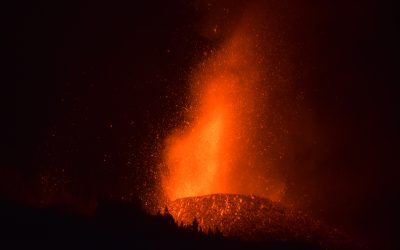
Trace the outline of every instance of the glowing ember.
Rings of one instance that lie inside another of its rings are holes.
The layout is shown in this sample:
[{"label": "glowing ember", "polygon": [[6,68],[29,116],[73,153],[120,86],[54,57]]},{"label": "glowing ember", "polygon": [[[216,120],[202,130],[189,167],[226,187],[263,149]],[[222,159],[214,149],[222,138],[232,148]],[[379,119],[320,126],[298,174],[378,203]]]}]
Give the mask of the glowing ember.
[{"label": "glowing ember", "polygon": [[168,199],[172,200],[184,197],[204,195],[215,193],[228,193],[257,194],[273,200],[280,200],[285,186],[279,181],[260,173],[266,166],[268,161],[257,153],[259,145],[259,120],[261,103],[265,101],[263,88],[262,69],[264,60],[260,51],[259,34],[256,33],[259,23],[252,15],[248,15],[231,35],[221,48],[200,65],[192,77],[192,86],[193,106],[188,109],[187,116],[187,125],[171,134],[167,140],[164,158],[168,171],[163,178],[163,188]]}]

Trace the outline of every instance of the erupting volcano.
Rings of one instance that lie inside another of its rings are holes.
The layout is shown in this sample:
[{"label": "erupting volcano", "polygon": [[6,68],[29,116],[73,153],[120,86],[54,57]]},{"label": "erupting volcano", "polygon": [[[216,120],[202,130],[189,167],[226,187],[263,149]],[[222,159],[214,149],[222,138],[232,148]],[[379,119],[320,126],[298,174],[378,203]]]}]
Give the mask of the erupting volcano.
[{"label": "erupting volcano", "polygon": [[26,248],[54,249],[58,247],[87,248],[207,249],[353,249],[359,246],[374,249],[400,249],[398,215],[400,200],[399,114],[398,33],[396,1],[368,0],[364,1],[232,0],[113,1],[45,1],[5,5],[6,70],[2,82],[5,103],[2,118],[3,146],[0,168],[0,243],[8,241],[14,249],[19,242]]},{"label": "erupting volcano", "polygon": [[218,228],[224,235],[255,240],[292,240],[316,243],[321,246],[334,245],[337,235],[334,230],[327,229],[318,222],[291,207],[287,207],[281,202],[284,196],[286,187],[284,179],[279,173],[273,159],[278,147],[274,127],[268,119],[279,113],[279,110],[271,110],[270,106],[274,78],[269,79],[268,68],[272,66],[267,51],[272,51],[268,42],[269,32],[260,20],[264,20],[259,11],[252,9],[244,14],[232,32],[226,32],[227,37],[217,49],[206,54],[206,59],[194,69],[191,76],[191,102],[185,110],[185,125],[175,130],[167,137],[163,155],[165,172],[162,178],[162,186],[169,210],[177,223],[191,224],[195,217],[201,227],[206,230]]},{"label": "erupting volcano", "polygon": [[221,193],[256,194],[276,201],[282,198],[284,187],[283,182],[271,173],[267,177],[264,169],[271,169],[271,165],[266,156],[268,153],[266,147],[260,143],[260,131],[269,125],[261,119],[262,108],[267,99],[266,86],[263,71],[265,60],[262,48],[260,26],[257,15],[246,15],[229,37],[217,51],[212,51],[210,56],[198,66],[191,77],[192,87],[191,91],[192,103],[187,109],[185,126],[173,132],[167,139],[164,155],[164,159],[168,172],[163,179],[163,188],[168,199],[174,200],[179,198]]},{"label": "erupting volcano", "polygon": [[[242,216],[250,216],[249,212],[239,212],[242,202],[250,209],[255,196],[236,196],[230,194],[253,195],[263,197],[261,207],[279,207],[270,205],[276,201],[280,201],[284,193],[285,186],[283,181],[274,173],[268,155],[267,147],[260,138],[268,127],[268,122],[262,119],[263,109],[268,101],[268,81],[265,77],[263,70],[266,66],[262,26],[258,12],[253,10],[244,16],[220,47],[209,56],[195,69],[191,78],[191,91],[192,103],[186,111],[185,125],[175,131],[167,138],[164,154],[164,162],[168,171],[163,177],[163,189],[171,207],[170,211],[177,221],[189,223],[196,217],[201,219],[201,223],[205,228],[219,226],[224,234],[235,234],[246,237],[236,220]],[[260,220],[278,225],[279,218],[265,217],[265,211],[261,208]],[[230,211],[229,207],[237,205],[239,209]],[[212,206],[207,205],[211,199]],[[284,217],[289,218],[285,211]],[[271,218],[276,222],[271,223]],[[285,227],[290,224],[285,222]]]}]

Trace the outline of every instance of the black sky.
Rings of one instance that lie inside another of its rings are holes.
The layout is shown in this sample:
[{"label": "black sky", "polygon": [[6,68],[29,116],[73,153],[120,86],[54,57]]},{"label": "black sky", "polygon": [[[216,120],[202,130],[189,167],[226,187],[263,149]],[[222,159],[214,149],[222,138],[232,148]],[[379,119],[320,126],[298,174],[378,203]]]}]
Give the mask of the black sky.
[{"label": "black sky", "polygon": [[[159,156],[153,153],[167,133],[182,121],[181,108],[187,103],[188,73],[202,58],[203,52],[218,47],[218,40],[207,38],[199,32],[199,25],[213,9],[202,1],[117,2],[87,1],[37,1],[13,6],[6,12],[7,53],[10,57],[2,80],[5,105],[12,112],[6,112],[4,136],[7,147],[0,172],[0,194],[4,197],[36,204],[56,202],[85,207],[98,197],[129,198],[150,190],[158,180],[154,173]],[[303,208],[334,225],[345,229],[361,238],[375,237],[382,242],[394,239],[399,199],[398,82],[398,28],[395,4],[382,1],[264,1],[263,5],[276,12],[279,29],[288,48],[279,51],[291,51],[285,58],[290,61],[291,97],[301,92],[305,111],[302,122],[310,121],[310,125],[290,124],[293,136],[287,143],[293,155],[286,159],[288,164],[301,166],[288,169],[289,196],[293,199],[305,199]],[[317,135],[316,144],[304,142],[308,134]],[[241,6],[239,1],[228,6]]]}]

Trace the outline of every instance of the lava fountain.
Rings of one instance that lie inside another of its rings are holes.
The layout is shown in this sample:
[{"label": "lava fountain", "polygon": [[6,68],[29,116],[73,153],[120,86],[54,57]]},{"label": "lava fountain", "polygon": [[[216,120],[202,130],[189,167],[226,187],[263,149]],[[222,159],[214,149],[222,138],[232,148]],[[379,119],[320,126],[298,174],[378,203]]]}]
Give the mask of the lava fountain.
[{"label": "lava fountain", "polygon": [[221,46],[197,66],[191,77],[191,91],[192,103],[186,111],[185,125],[171,133],[167,139],[163,159],[167,170],[162,179],[162,185],[171,213],[178,222],[190,224],[195,216],[204,229],[217,227],[226,235],[231,235],[247,238],[260,238],[265,239],[269,237],[276,239],[293,238],[297,235],[302,235],[301,238],[308,238],[315,233],[315,223],[304,216],[278,204],[284,194],[285,184],[273,171],[268,171],[273,167],[268,157],[267,147],[263,143],[263,137],[268,124],[263,115],[265,105],[268,101],[268,82],[263,71],[267,67],[265,49],[266,44],[259,12],[253,9],[245,15]]},{"label": "lava fountain", "polygon": [[265,177],[265,170],[268,165],[268,159],[261,157],[257,151],[266,151],[260,147],[258,128],[265,126],[265,122],[260,119],[260,110],[267,97],[265,90],[263,75],[264,59],[260,37],[258,15],[246,15],[222,46],[198,66],[191,78],[192,87],[191,91],[192,105],[187,109],[185,126],[175,131],[167,138],[164,156],[164,162],[168,170],[162,181],[164,191],[168,200],[174,200],[179,198],[219,193],[256,194],[276,201],[282,198],[284,187],[283,182],[271,176]]},{"label": "lava fountain", "polygon": [[272,94],[273,79],[269,79],[271,62],[267,52],[272,50],[268,41],[269,33],[263,24],[264,14],[256,8],[251,8],[245,13],[232,31],[217,49],[211,52],[193,71],[190,77],[191,85],[191,103],[185,110],[185,124],[172,132],[166,139],[163,154],[163,164],[165,168],[162,175],[161,184],[171,214],[178,223],[191,224],[195,217],[204,230],[219,228],[224,235],[257,240],[298,240],[326,246],[336,246],[338,237],[336,232],[291,207],[285,207],[281,201],[285,192],[285,182],[279,175],[273,158],[278,150],[273,151],[274,141],[279,135],[274,135],[274,126],[267,120],[280,111],[268,109]]}]

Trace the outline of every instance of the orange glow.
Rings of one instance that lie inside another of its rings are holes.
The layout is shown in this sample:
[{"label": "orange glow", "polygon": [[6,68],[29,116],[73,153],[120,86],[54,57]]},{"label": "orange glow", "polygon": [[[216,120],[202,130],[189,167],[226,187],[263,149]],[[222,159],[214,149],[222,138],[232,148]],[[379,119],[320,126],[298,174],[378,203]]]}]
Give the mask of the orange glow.
[{"label": "orange glow", "polygon": [[263,85],[263,75],[264,59],[262,55],[257,30],[259,25],[255,18],[244,18],[237,28],[223,44],[221,48],[198,66],[191,78],[192,88],[192,106],[187,110],[186,119],[186,125],[172,133],[167,139],[164,154],[164,162],[168,171],[163,177],[162,184],[167,198],[171,200],[186,197],[220,193],[256,194],[274,200],[279,200],[283,193],[283,185],[275,180],[265,177],[265,174],[260,174],[260,170],[269,162],[254,151],[261,150],[258,140],[260,123],[260,107],[266,96]]}]

